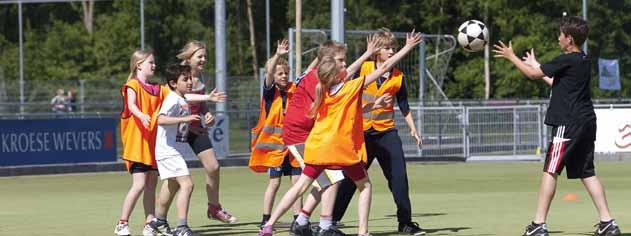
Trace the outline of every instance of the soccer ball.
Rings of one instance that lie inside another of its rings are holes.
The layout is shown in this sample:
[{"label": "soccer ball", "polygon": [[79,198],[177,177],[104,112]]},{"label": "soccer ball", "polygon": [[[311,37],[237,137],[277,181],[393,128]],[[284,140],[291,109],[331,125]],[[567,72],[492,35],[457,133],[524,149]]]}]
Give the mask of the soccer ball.
[{"label": "soccer ball", "polygon": [[487,28],[484,23],[476,20],[469,20],[460,25],[458,30],[458,34],[457,38],[459,43],[463,48],[465,50],[469,52],[474,52],[482,50],[488,42],[489,33]]}]

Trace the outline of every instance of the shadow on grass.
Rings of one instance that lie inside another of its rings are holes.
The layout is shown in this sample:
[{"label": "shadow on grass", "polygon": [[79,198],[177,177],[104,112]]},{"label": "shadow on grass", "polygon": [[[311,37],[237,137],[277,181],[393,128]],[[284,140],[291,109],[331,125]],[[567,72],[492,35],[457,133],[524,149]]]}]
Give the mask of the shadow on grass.
[{"label": "shadow on grass", "polygon": [[[451,227],[447,228],[428,228],[424,230],[429,234],[433,234],[442,235],[446,233],[456,233],[462,231],[472,229],[469,227]],[[394,235],[401,235],[396,231],[390,231],[388,232],[371,232],[371,235],[377,236]],[[480,235],[494,235],[492,234],[477,234]]]},{"label": "shadow on grass", "polygon": [[[413,217],[428,217],[439,216],[448,215],[445,213],[414,213],[410,216]],[[397,218],[395,214],[391,214],[389,215],[385,215],[385,217]]]}]

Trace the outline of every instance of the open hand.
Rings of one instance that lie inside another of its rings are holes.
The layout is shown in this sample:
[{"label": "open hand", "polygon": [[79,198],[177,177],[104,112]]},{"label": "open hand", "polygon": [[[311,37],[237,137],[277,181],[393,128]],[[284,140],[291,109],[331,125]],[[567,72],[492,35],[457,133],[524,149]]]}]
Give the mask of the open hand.
[{"label": "open hand", "polygon": [[510,59],[513,57],[515,57],[515,54],[512,47],[512,41],[509,41],[509,45],[507,47],[501,40],[496,44],[494,46],[495,49],[492,51],[495,53],[494,57],[497,58],[503,58]]},{"label": "open hand", "polygon": [[288,54],[289,50],[289,47],[287,39],[283,39],[278,41],[277,44],[276,54],[280,56],[281,55],[283,55]]},{"label": "open hand", "polygon": [[367,45],[366,52],[373,54],[380,50],[382,48],[377,46],[378,42],[377,40],[377,36],[374,34],[370,34],[366,39]]},{"label": "open hand", "polygon": [[207,93],[208,99],[208,100],[214,102],[218,103],[225,102],[227,98],[227,95],[223,92],[217,91],[217,90],[215,87],[208,95]]},{"label": "open hand", "polygon": [[522,57],[523,60],[525,64],[529,65],[529,66],[537,68],[540,67],[540,63],[536,60],[534,49],[532,49],[528,52],[526,52],[526,56]]},{"label": "open hand", "polygon": [[415,32],[415,30],[414,28],[411,32],[406,34],[406,43],[404,47],[414,47],[419,44],[422,40],[422,36],[420,32]]}]

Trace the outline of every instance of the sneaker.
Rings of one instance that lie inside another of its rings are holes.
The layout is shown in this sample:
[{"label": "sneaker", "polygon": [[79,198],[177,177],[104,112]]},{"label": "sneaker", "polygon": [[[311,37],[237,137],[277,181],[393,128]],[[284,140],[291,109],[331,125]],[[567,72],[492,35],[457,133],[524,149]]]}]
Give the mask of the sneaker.
[{"label": "sneaker", "polygon": [[617,236],[621,235],[620,229],[615,221],[616,220],[612,220],[608,222],[599,222],[599,223],[595,225],[596,229],[594,233],[594,236]]},{"label": "sneaker", "polygon": [[182,225],[184,226],[178,226],[175,231],[174,234],[174,236],[193,236],[194,234],[194,232],[186,225]]},{"label": "sneaker", "polygon": [[273,226],[267,226],[263,227],[263,229],[261,229],[257,235],[258,236],[273,236]]},{"label": "sneaker", "polygon": [[173,236],[173,233],[170,227],[167,222],[168,221],[158,220],[157,218],[153,218],[147,225],[149,225],[157,234],[155,235],[172,236]]},{"label": "sneaker", "polygon": [[290,236],[311,236],[314,234],[313,233],[311,229],[311,225],[309,222],[305,225],[300,225],[295,221],[294,221],[291,226],[290,229]]},{"label": "sneaker", "polygon": [[548,229],[546,224],[545,223],[539,224],[535,224],[534,222],[527,226],[523,235],[524,236],[548,236]]},{"label": "sneaker", "polygon": [[131,235],[130,228],[129,230],[129,225],[126,223],[120,223],[115,226],[115,230],[114,231],[115,235],[120,236],[127,236]]},{"label": "sneaker", "polygon": [[155,236],[159,235],[159,232],[152,228],[149,224],[145,224],[145,225],[142,232],[143,232],[143,236]]},{"label": "sneaker", "polygon": [[326,230],[322,230],[319,232],[319,236],[345,236],[347,235],[340,230],[334,227],[332,227]]},{"label": "sneaker", "polygon": [[410,223],[399,224],[398,227],[398,232],[410,235],[416,235],[414,236],[421,235],[425,235],[426,233],[420,226],[419,228],[419,224],[415,222],[408,222]]},{"label": "sneaker", "polygon": [[207,215],[209,219],[214,219],[220,221],[224,223],[228,223],[232,224],[237,222],[237,218],[233,216],[224,209],[219,205],[216,206],[214,205],[209,204],[208,208]]}]

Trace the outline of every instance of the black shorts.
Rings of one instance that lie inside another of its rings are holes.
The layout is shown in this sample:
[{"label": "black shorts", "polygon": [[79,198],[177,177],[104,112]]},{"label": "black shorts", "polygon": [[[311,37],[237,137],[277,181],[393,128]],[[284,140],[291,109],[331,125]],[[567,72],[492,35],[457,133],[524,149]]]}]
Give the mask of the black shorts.
[{"label": "black shorts", "polygon": [[213,146],[210,140],[208,135],[197,135],[189,131],[188,136],[188,142],[190,146],[196,155],[197,155],[202,152],[213,148]]},{"label": "black shorts", "polygon": [[596,136],[596,119],[591,120],[575,124],[558,126],[553,126],[552,133],[552,140],[549,145],[543,171],[548,173],[561,174],[564,167],[567,167],[567,179],[587,178],[595,176],[594,157],[594,144]]},{"label": "black shorts", "polygon": [[148,165],[141,163],[134,162],[130,167],[129,170],[130,174],[139,173],[144,173],[150,171],[158,171],[158,170],[149,165]]}]

